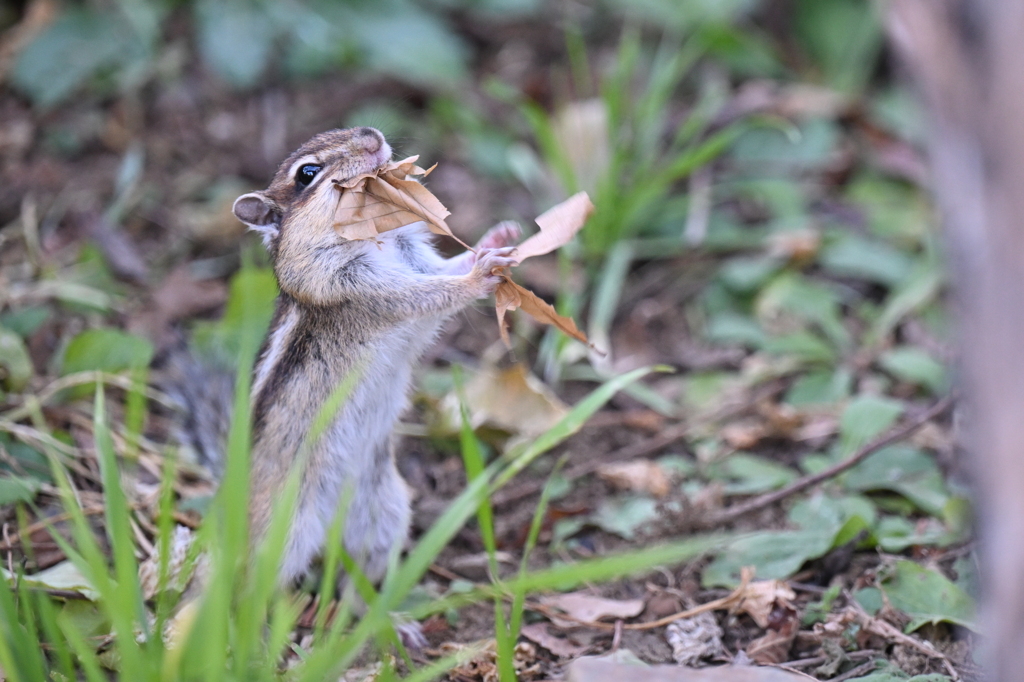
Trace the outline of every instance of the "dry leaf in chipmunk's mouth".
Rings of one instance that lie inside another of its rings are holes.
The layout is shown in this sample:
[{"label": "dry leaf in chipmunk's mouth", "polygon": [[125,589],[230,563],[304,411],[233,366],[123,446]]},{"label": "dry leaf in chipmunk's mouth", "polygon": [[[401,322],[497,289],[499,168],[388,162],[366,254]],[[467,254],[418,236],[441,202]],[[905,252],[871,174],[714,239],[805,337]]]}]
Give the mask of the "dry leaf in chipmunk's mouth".
[{"label": "dry leaf in chipmunk's mouth", "polygon": [[409,176],[425,177],[435,168],[424,169],[414,164],[419,157],[413,156],[400,161],[389,163],[371,173],[360,174],[343,183],[334,183],[340,193],[334,216],[333,226],[341,237],[351,240],[373,240],[379,234],[423,220],[432,232],[449,236],[465,246],[452,232],[444,220],[450,213],[434,195],[416,180],[409,180]]}]

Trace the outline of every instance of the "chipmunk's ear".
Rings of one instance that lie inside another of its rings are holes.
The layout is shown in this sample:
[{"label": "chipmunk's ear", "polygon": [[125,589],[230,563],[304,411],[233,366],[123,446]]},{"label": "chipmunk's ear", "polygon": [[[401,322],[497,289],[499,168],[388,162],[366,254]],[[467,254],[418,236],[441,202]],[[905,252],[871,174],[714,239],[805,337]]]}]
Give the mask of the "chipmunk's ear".
[{"label": "chipmunk's ear", "polygon": [[260,233],[265,246],[269,246],[279,234],[280,212],[276,204],[261,192],[254,192],[240,196],[235,202],[232,209],[235,216],[251,229]]}]

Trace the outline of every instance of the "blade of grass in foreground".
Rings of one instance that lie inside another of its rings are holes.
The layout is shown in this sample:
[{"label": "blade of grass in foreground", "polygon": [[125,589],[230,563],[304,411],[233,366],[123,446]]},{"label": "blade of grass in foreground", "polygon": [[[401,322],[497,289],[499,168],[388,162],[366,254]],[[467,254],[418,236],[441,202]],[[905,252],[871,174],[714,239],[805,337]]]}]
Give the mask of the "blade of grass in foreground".
[{"label": "blade of grass in foreground", "polygon": [[[745,536],[732,534],[717,534],[690,538],[686,540],[620,554],[558,565],[521,576],[515,580],[505,583],[503,587],[513,595],[518,592],[529,593],[556,590],[568,590],[589,582],[603,582],[650,570],[658,566],[671,566],[697,558],[708,552],[719,550],[729,543]],[[503,592],[498,587],[488,585],[479,587],[467,593],[439,599],[410,610],[410,615],[417,619],[491,598]]]},{"label": "blade of grass in foreground", "polygon": [[[457,392],[459,397],[461,420],[460,442],[467,480],[471,482],[483,475],[485,470],[483,447],[472,428],[464,394],[462,389],[461,372],[454,371]],[[510,630],[506,621],[503,601],[496,597],[494,601],[496,646],[499,677],[504,682],[515,682],[516,676],[513,661],[515,641],[517,634]],[[496,582],[500,581],[499,569],[496,556],[497,550],[494,528],[494,515],[489,496],[485,496],[480,502],[477,512],[478,524],[488,558],[491,580]]]}]

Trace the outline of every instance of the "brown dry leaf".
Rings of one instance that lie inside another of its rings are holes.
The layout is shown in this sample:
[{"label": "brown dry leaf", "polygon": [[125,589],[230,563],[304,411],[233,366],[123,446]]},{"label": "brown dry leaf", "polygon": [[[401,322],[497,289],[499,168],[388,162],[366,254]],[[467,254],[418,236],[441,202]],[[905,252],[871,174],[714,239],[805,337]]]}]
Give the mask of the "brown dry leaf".
[{"label": "brown dry leaf", "polygon": [[380,234],[415,222],[424,221],[432,232],[449,236],[465,246],[451,231],[444,220],[450,213],[432,193],[417,181],[409,180],[408,176],[426,176],[435,168],[423,169],[415,164],[418,155],[387,164],[373,173],[362,174],[336,186],[340,192],[339,200],[334,217],[334,228],[342,238],[353,240],[373,240]]},{"label": "brown dry leaf", "polygon": [[821,245],[821,236],[817,231],[809,229],[787,231],[773,234],[768,240],[768,255],[796,262],[806,262],[817,256]]},{"label": "brown dry leaf", "polygon": [[764,424],[757,420],[744,420],[730,423],[721,429],[721,437],[731,447],[738,450],[746,450],[753,447],[770,434]]},{"label": "brown dry leaf", "polygon": [[496,312],[501,336],[506,346],[511,347],[511,343],[504,321],[506,313],[512,310],[521,309],[541,323],[554,326],[563,332],[589,346],[589,342],[585,334],[579,330],[575,322],[570,318],[561,315],[549,304],[529,290],[515,283],[508,275],[503,273],[502,280],[495,291],[496,303]]},{"label": "brown dry leaf", "polygon": [[568,243],[583,226],[595,208],[586,192],[580,192],[546,211],[535,219],[541,230],[516,247],[515,254],[521,262],[528,258],[546,254]]},{"label": "brown dry leaf", "polygon": [[[551,208],[536,219],[541,231],[532,236],[517,247],[515,253],[520,263],[527,258],[548,253],[566,244],[583,226],[595,208],[586,192],[580,192]],[[521,309],[541,323],[554,326],[568,335],[590,346],[586,336],[578,328],[572,319],[558,314],[553,307],[527,289],[515,283],[506,272],[501,272],[502,280],[495,291],[496,303],[496,314],[502,339],[507,346],[512,347],[504,321],[506,313],[511,310]]]},{"label": "brown dry leaf", "polygon": [[[795,610],[790,604],[788,600],[780,598],[773,606],[767,619],[768,631],[765,635],[751,642],[746,649],[747,655],[754,661],[761,664],[773,665],[782,663],[789,660],[789,652],[800,626],[800,621]],[[761,581],[765,582],[778,582],[776,581]]]},{"label": "brown dry leaf", "polygon": [[744,588],[738,598],[734,611],[747,613],[761,628],[768,629],[772,610],[777,607],[792,608],[792,600],[796,597],[795,593],[784,581],[776,580],[752,581]]},{"label": "brown dry leaf", "polygon": [[598,476],[604,480],[621,489],[643,492],[647,492],[657,497],[664,497],[670,490],[670,478],[666,473],[663,467],[656,462],[648,460],[635,460],[626,462],[615,462],[602,465],[597,469]]},{"label": "brown dry leaf", "polygon": [[519,632],[522,636],[549,651],[553,654],[562,658],[576,658],[588,648],[574,643],[567,638],[557,637],[548,631],[548,623],[539,622],[523,626]]},{"label": "brown dry leaf", "polygon": [[[586,623],[595,622],[603,618],[610,618],[621,619],[635,617],[643,611],[645,605],[643,600],[639,599],[631,600],[619,600],[603,598],[580,592],[544,596],[539,600],[542,604],[559,609],[577,621],[581,621]],[[551,618],[556,625],[563,627],[575,627],[578,623]]]},{"label": "brown dry leaf", "polygon": [[596,190],[602,178],[606,175],[612,154],[610,141],[614,136],[609,133],[609,114],[606,102],[601,97],[568,103],[558,111],[552,122],[552,133],[573,172],[579,186],[587,190]]},{"label": "brown dry leaf", "polygon": [[[568,413],[569,407],[558,398],[556,394],[539,379],[530,373],[527,365],[520,363],[503,370],[484,366],[465,386],[466,404],[470,411],[471,425],[475,428],[487,424],[521,436],[534,437],[546,431]],[[458,424],[459,402],[453,395],[451,402],[446,404],[454,418],[454,423]]]},{"label": "brown dry leaf", "polygon": [[761,665],[775,665],[789,661],[789,652],[795,637],[795,632],[787,634],[781,631],[769,630],[765,635],[752,641],[747,645],[746,652],[750,659]]}]

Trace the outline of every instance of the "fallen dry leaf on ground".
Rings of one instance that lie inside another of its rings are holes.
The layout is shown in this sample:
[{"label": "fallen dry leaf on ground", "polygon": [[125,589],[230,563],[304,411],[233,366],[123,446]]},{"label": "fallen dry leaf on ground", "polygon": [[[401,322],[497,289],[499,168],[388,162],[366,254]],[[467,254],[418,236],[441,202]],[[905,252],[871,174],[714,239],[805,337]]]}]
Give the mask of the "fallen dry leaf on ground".
[{"label": "fallen dry leaf on ground", "polygon": [[651,460],[636,460],[625,462],[616,462],[604,464],[598,467],[597,472],[598,476],[618,488],[641,492],[647,492],[657,497],[663,497],[668,494],[671,486],[670,479],[661,465]]},{"label": "fallen dry leaf on ground", "polygon": [[[465,403],[469,411],[471,425],[474,429],[482,425],[487,424],[520,436],[532,438],[544,433],[567,414],[569,409],[548,386],[530,372],[526,364],[520,363],[503,370],[490,366],[484,366],[467,382],[464,389]],[[445,400],[444,406],[456,426],[459,422],[460,401],[454,393]]]},{"label": "fallen dry leaf on ground", "polygon": [[[544,596],[540,600],[541,604],[559,609],[574,620],[588,623],[598,621],[603,618],[611,618],[620,619],[629,618],[639,615],[644,609],[644,601],[640,599],[630,600],[621,600],[609,599],[579,592]],[[576,627],[578,623],[571,621],[560,621],[556,617],[552,617],[553,622],[562,627]]]},{"label": "fallen dry leaf on ground", "polygon": [[465,246],[452,232],[444,220],[450,213],[432,193],[416,180],[408,180],[408,176],[426,177],[436,165],[426,170],[414,164],[419,156],[412,156],[400,161],[389,163],[372,173],[361,174],[343,183],[335,183],[340,193],[334,217],[334,228],[342,238],[353,240],[374,240],[379,234],[423,220],[432,232],[449,236]]},{"label": "fallen dry leaf on ground", "polygon": [[738,596],[734,611],[746,613],[763,629],[769,628],[771,612],[775,607],[792,608],[792,601],[796,597],[795,593],[785,582],[777,580],[750,581]]},{"label": "fallen dry leaf on ground", "polygon": [[554,654],[562,658],[574,658],[582,654],[588,648],[574,643],[567,638],[559,637],[549,633],[547,622],[538,622],[521,627],[520,634],[524,637]]},{"label": "fallen dry leaf on ground", "polygon": [[795,610],[789,606],[778,605],[773,610],[769,619],[769,628],[765,635],[750,642],[746,649],[747,655],[754,661],[760,664],[778,664],[789,660],[789,652],[800,626],[800,621]]}]

